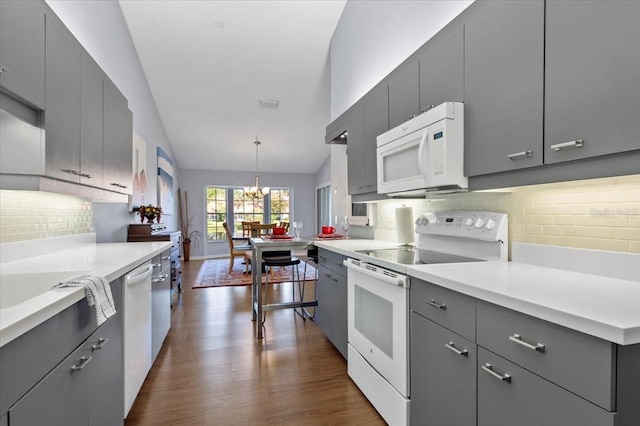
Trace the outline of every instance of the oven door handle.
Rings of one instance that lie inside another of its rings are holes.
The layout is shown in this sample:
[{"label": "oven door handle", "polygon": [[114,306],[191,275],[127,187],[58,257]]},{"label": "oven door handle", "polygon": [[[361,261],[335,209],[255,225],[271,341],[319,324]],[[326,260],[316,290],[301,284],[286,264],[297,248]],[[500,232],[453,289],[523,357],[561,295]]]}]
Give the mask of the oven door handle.
[{"label": "oven door handle", "polygon": [[368,276],[378,281],[391,285],[405,288],[409,288],[410,284],[408,276],[389,271],[389,275],[373,271],[366,268],[367,263],[360,262],[360,266],[354,265],[348,260],[344,260],[343,263],[347,268],[351,269],[355,272]]}]

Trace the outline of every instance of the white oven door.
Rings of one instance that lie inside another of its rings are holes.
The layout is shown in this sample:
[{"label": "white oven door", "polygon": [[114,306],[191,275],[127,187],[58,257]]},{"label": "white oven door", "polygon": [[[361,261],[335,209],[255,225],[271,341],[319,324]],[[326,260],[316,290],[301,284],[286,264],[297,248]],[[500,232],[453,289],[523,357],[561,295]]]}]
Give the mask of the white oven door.
[{"label": "white oven door", "polygon": [[348,265],[348,339],[351,346],[383,377],[400,393],[405,397],[409,396],[408,375],[408,345],[407,338],[408,316],[408,277],[399,275],[407,287],[399,285],[398,279],[392,279],[381,274],[376,274],[357,266]]},{"label": "white oven door", "polygon": [[377,148],[377,187],[378,193],[388,193],[408,191],[426,188],[425,173],[425,164],[421,164],[424,160],[425,145],[428,133],[428,126],[388,143]]}]

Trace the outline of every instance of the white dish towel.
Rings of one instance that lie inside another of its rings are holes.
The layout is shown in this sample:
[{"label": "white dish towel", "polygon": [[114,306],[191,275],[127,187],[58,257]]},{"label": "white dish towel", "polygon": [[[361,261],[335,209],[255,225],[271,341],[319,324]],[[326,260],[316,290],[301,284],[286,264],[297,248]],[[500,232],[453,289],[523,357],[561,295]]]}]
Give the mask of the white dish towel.
[{"label": "white dish towel", "polygon": [[81,275],[53,285],[52,288],[71,287],[85,287],[87,301],[89,306],[95,306],[97,324],[101,325],[110,317],[116,313],[116,309],[111,290],[108,280],[104,277],[92,275]]}]

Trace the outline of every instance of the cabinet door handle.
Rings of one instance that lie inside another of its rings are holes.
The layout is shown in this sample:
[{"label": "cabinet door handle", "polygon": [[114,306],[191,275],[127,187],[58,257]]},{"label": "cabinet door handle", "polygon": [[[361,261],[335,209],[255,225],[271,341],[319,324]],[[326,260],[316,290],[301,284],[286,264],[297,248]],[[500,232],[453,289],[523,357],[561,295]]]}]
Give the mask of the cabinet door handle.
[{"label": "cabinet door handle", "polygon": [[79,362],[71,367],[72,372],[81,371],[83,370],[92,358],[93,357],[82,356]]},{"label": "cabinet door handle", "polygon": [[509,336],[509,340],[518,344],[528,349],[540,352],[545,352],[545,345],[540,343],[532,344],[523,340],[522,338],[523,337],[518,334],[513,334],[513,336]]},{"label": "cabinet door handle", "polygon": [[107,338],[99,338],[98,341],[98,343],[91,346],[91,350],[93,351],[102,349],[103,347],[109,339]]},{"label": "cabinet door handle", "polygon": [[577,139],[577,140],[560,143],[552,145],[550,145],[551,150],[559,151],[564,148],[575,147],[575,148],[579,148],[583,146],[584,144],[584,140],[582,139]]},{"label": "cabinet door handle", "polygon": [[525,151],[519,152],[511,154],[508,154],[507,157],[511,160],[515,160],[526,157],[531,157],[532,155],[532,150],[527,150]]},{"label": "cabinet door handle", "polygon": [[162,266],[161,263],[153,263],[152,266],[153,268],[157,268]]},{"label": "cabinet door handle", "polygon": [[464,349],[460,350],[455,347],[455,343],[450,341],[449,343],[445,344],[445,347],[452,351],[458,355],[468,357],[468,350]]},{"label": "cabinet door handle", "polygon": [[421,114],[435,107],[435,105],[429,105],[424,107],[420,110],[420,114]]},{"label": "cabinet door handle", "polygon": [[1,64],[0,65],[0,73],[8,72],[9,70]]},{"label": "cabinet door handle", "polygon": [[165,280],[168,276],[168,274],[161,274],[156,278],[152,279],[152,281],[153,283],[164,282]]},{"label": "cabinet door handle", "polygon": [[426,301],[426,303],[434,307],[439,309],[446,310],[446,304],[443,303],[441,304],[438,303],[433,299]]},{"label": "cabinet door handle", "polygon": [[416,117],[416,114],[409,114],[406,118],[405,116],[404,122],[406,122]]},{"label": "cabinet door handle", "polygon": [[486,364],[482,366],[482,369],[494,377],[504,382],[511,382],[511,377],[510,375],[506,373],[502,374],[502,375],[493,370],[493,366],[489,363],[484,363]]},{"label": "cabinet door handle", "polygon": [[168,256],[163,256],[162,259],[164,260],[168,260],[172,257]]}]

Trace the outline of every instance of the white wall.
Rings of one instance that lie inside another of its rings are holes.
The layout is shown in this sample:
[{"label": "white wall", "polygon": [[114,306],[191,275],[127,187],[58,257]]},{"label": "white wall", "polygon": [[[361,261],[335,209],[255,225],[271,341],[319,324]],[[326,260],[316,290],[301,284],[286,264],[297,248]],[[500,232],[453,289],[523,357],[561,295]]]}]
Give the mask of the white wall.
[{"label": "white wall", "polygon": [[[150,176],[154,176],[157,165],[157,147],[159,146],[173,158],[175,158],[172,151],[153,98],[118,2],[113,0],[95,0],[89,1],[67,0],[45,0],[48,4],[120,90],[129,101],[129,107],[133,113],[133,130],[147,143],[147,168]],[[126,205],[109,203],[94,203],[97,240],[101,242],[124,241],[127,224],[137,222],[134,213],[129,213]],[[147,203],[157,204],[157,179],[147,179]],[[165,216],[164,221],[170,229],[178,229],[177,215]],[[178,176],[175,176],[174,192],[178,185]],[[173,208],[177,213],[177,205]]]},{"label": "white wall", "polygon": [[[188,192],[189,212],[193,217],[198,230],[204,233],[205,229],[205,206],[204,199],[206,186],[211,185],[237,186],[241,187],[253,185],[255,178],[255,172],[239,172],[204,170],[187,170],[179,170],[181,178],[181,190]],[[315,222],[315,194],[316,176],[312,174],[259,173],[260,184],[267,187],[288,187],[293,188],[294,200],[292,221],[302,221],[304,226],[303,234],[311,233]],[[228,246],[226,241],[211,243],[204,243],[204,236],[196,243],[191,245],[191,254],[194,258],[211,257],[228,255]]]},{"label": "white wall", "polygon": [[471,4],[473,0],[420,1],[390,0],[350,0],[346,5],[331,41],[331,117],[332,121],[346,110],[456,16]]}]

